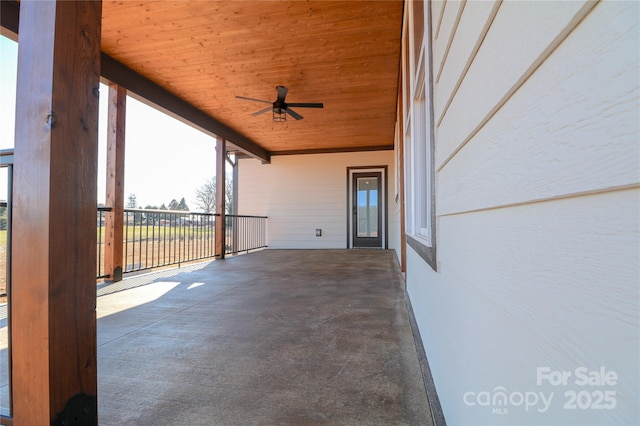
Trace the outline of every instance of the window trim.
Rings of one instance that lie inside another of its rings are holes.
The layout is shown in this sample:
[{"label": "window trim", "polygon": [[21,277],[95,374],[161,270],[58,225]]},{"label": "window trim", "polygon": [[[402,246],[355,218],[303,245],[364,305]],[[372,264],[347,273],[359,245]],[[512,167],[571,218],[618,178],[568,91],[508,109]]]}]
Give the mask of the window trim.
[{"label": "window trim", "polygon": [[[405,67],[408,63],[409,69],[404,69],[403,76],[410,80],[403,83],[403,87],[409,89],[410,93],[405,93],[405,98],[408,102],[406,111],[403,115],[403,136],[405,147],[405,195],[409,197],[407,205],[405,233],[407,243],[433,270],[437,272],[437,232],[436,225],[437,221],[435,205],[435,147],[433,77],[433,55],[430,42],[432,30],[431,7],[431,2],[427,1],[424,10],[424,30],[420,48],[417,52],[411,44],[414,40],[413,35],[413,9],[410,5],[406,10],[407,14],[405,22],[407,26],[403,34],[403,50],[405,54],[411,55],[418,54],[417,58],[410,56],[407,62],[406,58],[401,62]],[[427,208],[429,213],[428,223],[422,224],[417,221],[416,214],[416,187],[415,183],[414,144],[414,127],[422,122],[426,127],[425,131],[426,143],[425,151],[428,155],[428,164],[429,168],[427,179],[422,188],[429,191]],[[425,100],[426,114],[422,121],[415,116],[414,101],[416,91],[422,84],[417,77],[422,66],[424,70]],[[422,229],[428,229],[431,234],[427,236],[423,235]],[[407,147],[412,154],[407,156]]]}]

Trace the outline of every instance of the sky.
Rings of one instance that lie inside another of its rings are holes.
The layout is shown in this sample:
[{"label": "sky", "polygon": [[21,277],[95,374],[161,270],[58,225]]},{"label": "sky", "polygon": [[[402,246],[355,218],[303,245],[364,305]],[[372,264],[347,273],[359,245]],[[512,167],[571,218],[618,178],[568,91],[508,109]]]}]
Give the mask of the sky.
[{"label": "sky", "polygon": [[[195,202],[195,190],[215,175],[215,139],[128,96],[126,108],[125,179],[125,204],[130,194],[135,194],[139,206],[168,204],[173,199],[179,200],[184,197],[191,211],[198,211]],[[17,61],[17,43],[0,35],[0,149],[13,148],[14,144]],[[99,156],[98,163],[98,203],[104,203],[105,195],[106,163],[106,127],[108,87],[100,84]],[[0,199],[6,199],[6,171],[0,174]]]}]

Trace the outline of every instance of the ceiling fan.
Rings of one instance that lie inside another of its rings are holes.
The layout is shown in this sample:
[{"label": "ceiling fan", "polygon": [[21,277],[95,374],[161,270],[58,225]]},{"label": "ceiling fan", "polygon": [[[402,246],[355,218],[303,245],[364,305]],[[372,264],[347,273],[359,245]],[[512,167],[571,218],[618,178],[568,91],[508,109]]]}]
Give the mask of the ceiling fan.
[{"label": "ceiling fan", "polygon": [[290,108],[292,107],[301,108],[323,108],[323,103],[286,103],[285,100],[288,90],[285,86],[276,86],[277,94],[277,99],[273,102],[257,99],[240,96],[236,96],[236,98],[246,100],[271,104],[271,106],[262,110],[256,112],[251,115],[257,116],[272,110],[273,117],[273,121],[280,122],[285,122],[288,114],[298,121],[304,117],[299,114]]}]

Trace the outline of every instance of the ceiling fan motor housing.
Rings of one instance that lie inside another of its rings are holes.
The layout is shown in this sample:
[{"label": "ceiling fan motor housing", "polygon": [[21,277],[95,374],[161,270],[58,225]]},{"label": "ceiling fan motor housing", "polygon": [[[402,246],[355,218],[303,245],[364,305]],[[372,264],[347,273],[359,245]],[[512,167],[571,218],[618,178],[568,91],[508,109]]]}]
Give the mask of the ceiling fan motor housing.
[{"label": "ceiling fan motor housing", "polygon": [[[290,109],[289,106],[307,108],[323,108],[323,103],[297,103],[287,104],[285,100],[288,90],[285,86],[276,86],[277,94],[277,99],[272,103],[272,107],[264,109],[251,114],[255,116],[262,114],[272,109],[272,117],[274,122],[283,122],[287,120],[287,113],[297,120],[304,118],[300,114]],[[240,96],[236,96],[236,98],[264,103],[270,103],[268,101]]]}]

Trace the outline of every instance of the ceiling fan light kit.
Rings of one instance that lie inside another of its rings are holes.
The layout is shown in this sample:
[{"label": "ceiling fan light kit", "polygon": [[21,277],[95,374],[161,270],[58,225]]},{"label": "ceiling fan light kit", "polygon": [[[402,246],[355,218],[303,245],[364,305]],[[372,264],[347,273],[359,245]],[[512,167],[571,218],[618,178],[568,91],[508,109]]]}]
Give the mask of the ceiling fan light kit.
[{"label": "ceiling fan light kit", "polygon": [[286,122],[287,120],[286,113],[286,109],[278,108],[273,108],[272,111],[272,118],[274,122]]},{"label": "ceiling fan light kit", "polygon": [[272,110],[272,122],[287,122],[287,114],[294,118],[296,120],[301,120],[303,117],[289,107],[304,108],[323,108],[323,103],[286,103],[285,101],[288,90],[285,86],[276,86],[277,94],[277,99],[273,103],[268,101],[257,99],[240,96],[236,96],[236,98],[246,100],[264,103],[272,104],[272,106],[256,112],[251,115],[257,116]]}]

